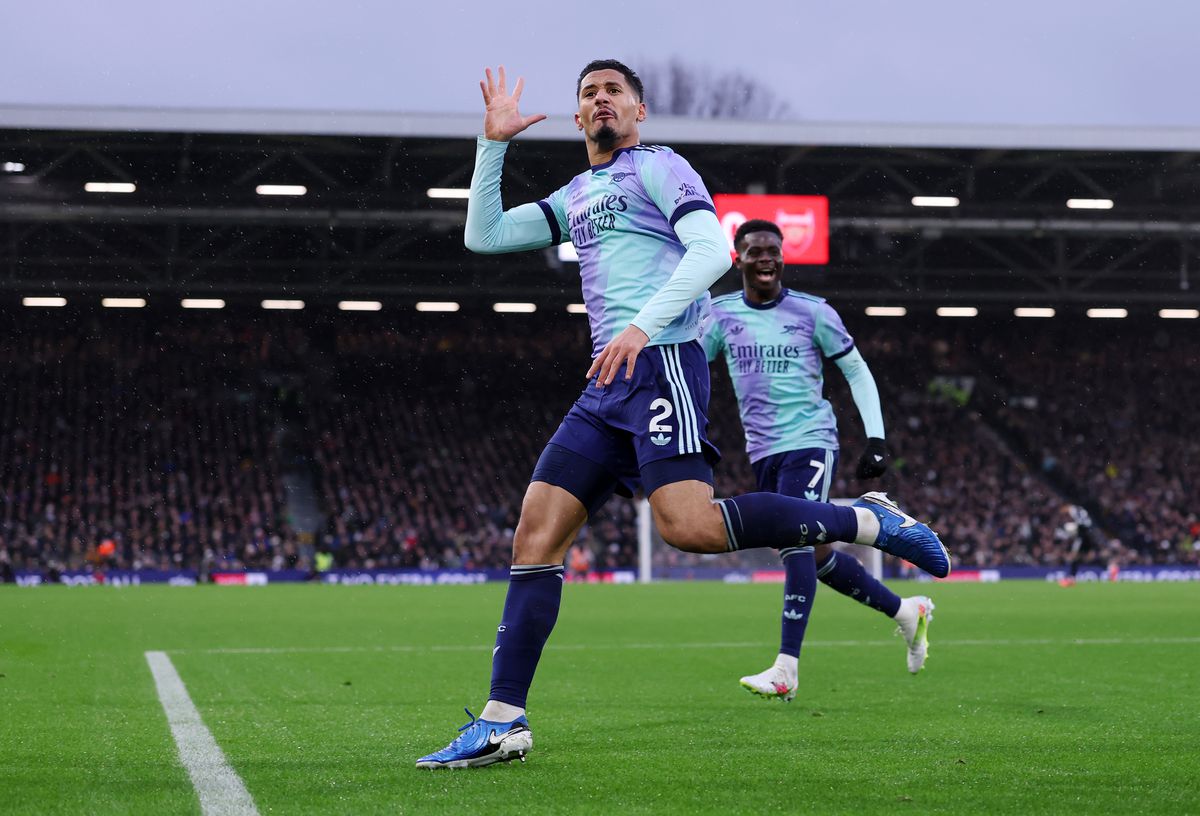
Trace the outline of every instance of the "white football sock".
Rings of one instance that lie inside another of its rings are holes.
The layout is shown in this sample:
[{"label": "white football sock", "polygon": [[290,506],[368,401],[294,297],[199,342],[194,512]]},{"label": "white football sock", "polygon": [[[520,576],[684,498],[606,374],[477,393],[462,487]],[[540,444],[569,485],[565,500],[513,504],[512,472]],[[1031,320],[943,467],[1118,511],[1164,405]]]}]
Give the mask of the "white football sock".
[{"label": "white football sock", "polygon": [[486,704],[480,716],[480,719],[496,722],[510,722],[525,714],[525,709],[505,703],[493,700],[489,700]]},{"label": "white football sock", "polygon": [[880,523],[878,518],[871,510],[861,507],[853,507],[858,521],[858,530],[853,543],[860,545],[873,546],[876,542],[880,533]]}]

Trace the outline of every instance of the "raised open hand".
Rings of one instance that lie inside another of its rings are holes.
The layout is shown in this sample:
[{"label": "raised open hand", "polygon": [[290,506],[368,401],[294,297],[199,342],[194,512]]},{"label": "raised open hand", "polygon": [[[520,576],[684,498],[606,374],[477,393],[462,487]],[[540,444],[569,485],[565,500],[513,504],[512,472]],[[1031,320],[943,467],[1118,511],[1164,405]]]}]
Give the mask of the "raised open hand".
[{"label": "raised open hand", "polygon": [[498,67],[498,82],[494,80],[490,67],[485,69],[486,80],[479,82],[486,108],[484,123],[484,137],[493,141],[508,141],[531,125],[547,118],[545,114],[539,114],[523,117],[518,110],[518,104],[523,88],[523,77],[518,79],[511,95],[507,92],[505,69],[502,65]]}]

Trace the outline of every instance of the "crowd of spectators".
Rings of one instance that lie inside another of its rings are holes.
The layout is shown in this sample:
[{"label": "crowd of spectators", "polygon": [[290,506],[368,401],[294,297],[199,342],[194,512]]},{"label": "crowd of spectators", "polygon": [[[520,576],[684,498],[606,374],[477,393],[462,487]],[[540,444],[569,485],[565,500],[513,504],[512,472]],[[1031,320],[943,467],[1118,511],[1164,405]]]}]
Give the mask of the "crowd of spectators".
[{"label": "crowd of spectators", "polygon": [[[433,318],[402,332],[395,327],[340,331],[333,339],[336,368],[335,385],[310,400],[310,431],[316,443],[318,490],[329,516],[321,539],[340,565],[352,567],[506,568],[522,499],[538,454],[582,386],[587,358],[586,322],[574,317],[548,327],[545,320],[481,324],[447,329],[445,318]],[[587,550],[593,570],[631,564],[637,555],[632,506],[628,502],[613,501],[580,534],[580,547]]]},{"label": "crowd of spectators", "polygon": [[[1061,499],[1005,445],[970,406],[970,370],[961,345],[925,334],[876,329],[855,338],[878,384],[883,408],[891,467],[879,480],[859,481],[854,476],[855,463],[866,442],[862,423],[848,387],[836,366],[826,366],[826,393],[837,415],[841,450],[830,497],[852,499],[869,490],[882,490],[901,501],[906,511],[930,523],[951,547],[957,568],[1009,564],[1052,565],[1063,563],[1064,547],[1054,538]],[[727,495],[756,489],[727,376],[719,369],[715,370],[711,421],[724,458],[716,473],[718,492]],[[667,564],[697,563],[696,558],[670,552],[662,560]]]},{"label": "crowd of spectators", "polygon": [[13,569],[162,569],[272,566],[296,562],[298,539],[287,523],[272,434],[275,423],[269,401],[263,400],[257,372],[270,358],[274,335],[250,324],[240,330],[210,322],[166,326],[127,319],[120,332],[94,325],[42,324],[0,338],[0,365],[6,386],[0,394],[0,558]]},{"label": "crowd of spectators", "polygon": [[[521,500],[538,454],[583,385],[589,347],[585,318],[568,315],[457,317],[409,314],[401,321],[379,317],[335,324],[146,320],[114,330],[111,324],[34,325],[0,339],[0,365],[8,387],[0,397],[0,558],[14,568],[309,568],[314,549],[328,551],[339,566],[354,568],[501,568],[507,565]],[[892,466],[880,481],[858,482],[852,472],[864,440],[856,407],[836,367],[827,367],[827,391],[839,417],[842,456],[832,495],[851,498],[869,489],[887,490],[942,533],[960,568],[1004,564],[1063,565],[1078,547],[1067,499],[1054,485],[1066,480],[1096,515],[1094,559],[1129,564],[1196,561],[1200,522],[1188,499],[1198,494],[1190,463],[1200,458],[1200,441],[1187,432],[1200,392],[1194,348],[1180,332],[1088,333],[1046,326],[996,325],[969,331],[940,324],[851,326],[879,384]],[[618,496],[581,530],[569,561],[581,569],[603,570],[636,564],[636,505]],[[755,489],[728,378],[718,368],[714,375],[710,436],[725,455],[716,472],[718,496]],[[281,473],[280,429],[291,413],[325,523],[310,540],[292,528]],[[290,368],[300,378],[299,397],[286,404],[277,394],[278,371]],[[1003,393],[999,409],[987,413],[976,393],[984,381]],[[659,564],[732,563],[661,550]]]},{"label": "crowd of spectators", "polygon": [[1200,352],[1192,328],[1164,321],[1158,328],[1110,327],[1083,333],[1051,327],[1024,339],[1020,346],[991,336],[979,345],[1009,397],[1002,411],[1003,421],[1017,432],[1026,447],[1039,456],[1046,471],[1057,471],[1093,500],[1109,541],[1121,543],[1124,563],[1200,563],[1200,513],[1194,500],[1200,493],[1196,464],[1200,459],[1200,437],[1194,432],[1200,401]]}]

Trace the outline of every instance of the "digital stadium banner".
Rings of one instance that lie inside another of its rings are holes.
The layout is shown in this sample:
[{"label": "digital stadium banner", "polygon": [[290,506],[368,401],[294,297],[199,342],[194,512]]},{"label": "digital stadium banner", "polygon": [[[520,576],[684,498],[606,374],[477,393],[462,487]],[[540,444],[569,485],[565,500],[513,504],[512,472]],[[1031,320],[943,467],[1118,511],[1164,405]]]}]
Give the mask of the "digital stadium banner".
[{"label": "digital stadium banner", "polygon": [[99,571],[79,570],[48,573],[28,571],[15,571],[14,582],[19,586],[60,585],[69,586],[105,586],[124,587],[145,584],[168,584],[176,586],[195,586],[198,582],[198,573],[190,570],[169,571],[151,570],[113,570],[105,572]]},{"label": "digital stadium banner", "polygon": [[822,265],[829,262],[829,198],[822,196],[730,194],[717,194],[713,198],[719,220],[732,252],[734,235],[739,227],[748,220],[763,219],[777,223],[783,236],[784,263]]}]

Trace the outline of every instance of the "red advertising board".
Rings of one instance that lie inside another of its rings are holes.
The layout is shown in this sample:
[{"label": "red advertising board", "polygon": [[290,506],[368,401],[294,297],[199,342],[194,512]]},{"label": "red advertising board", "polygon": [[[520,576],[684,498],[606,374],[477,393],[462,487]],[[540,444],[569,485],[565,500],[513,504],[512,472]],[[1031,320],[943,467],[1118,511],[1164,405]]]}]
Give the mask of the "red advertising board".
[{"label": "red advertising board", "polygon": [[717,194],[713,199],[721,225],[732,248],[732,239],[739,226],[747,220],[762,219],[772,221],[779,226],[784,238],[784,262],[794,264],[827,264],[829,259],[829,231],[828,198],[824,196]]}]

